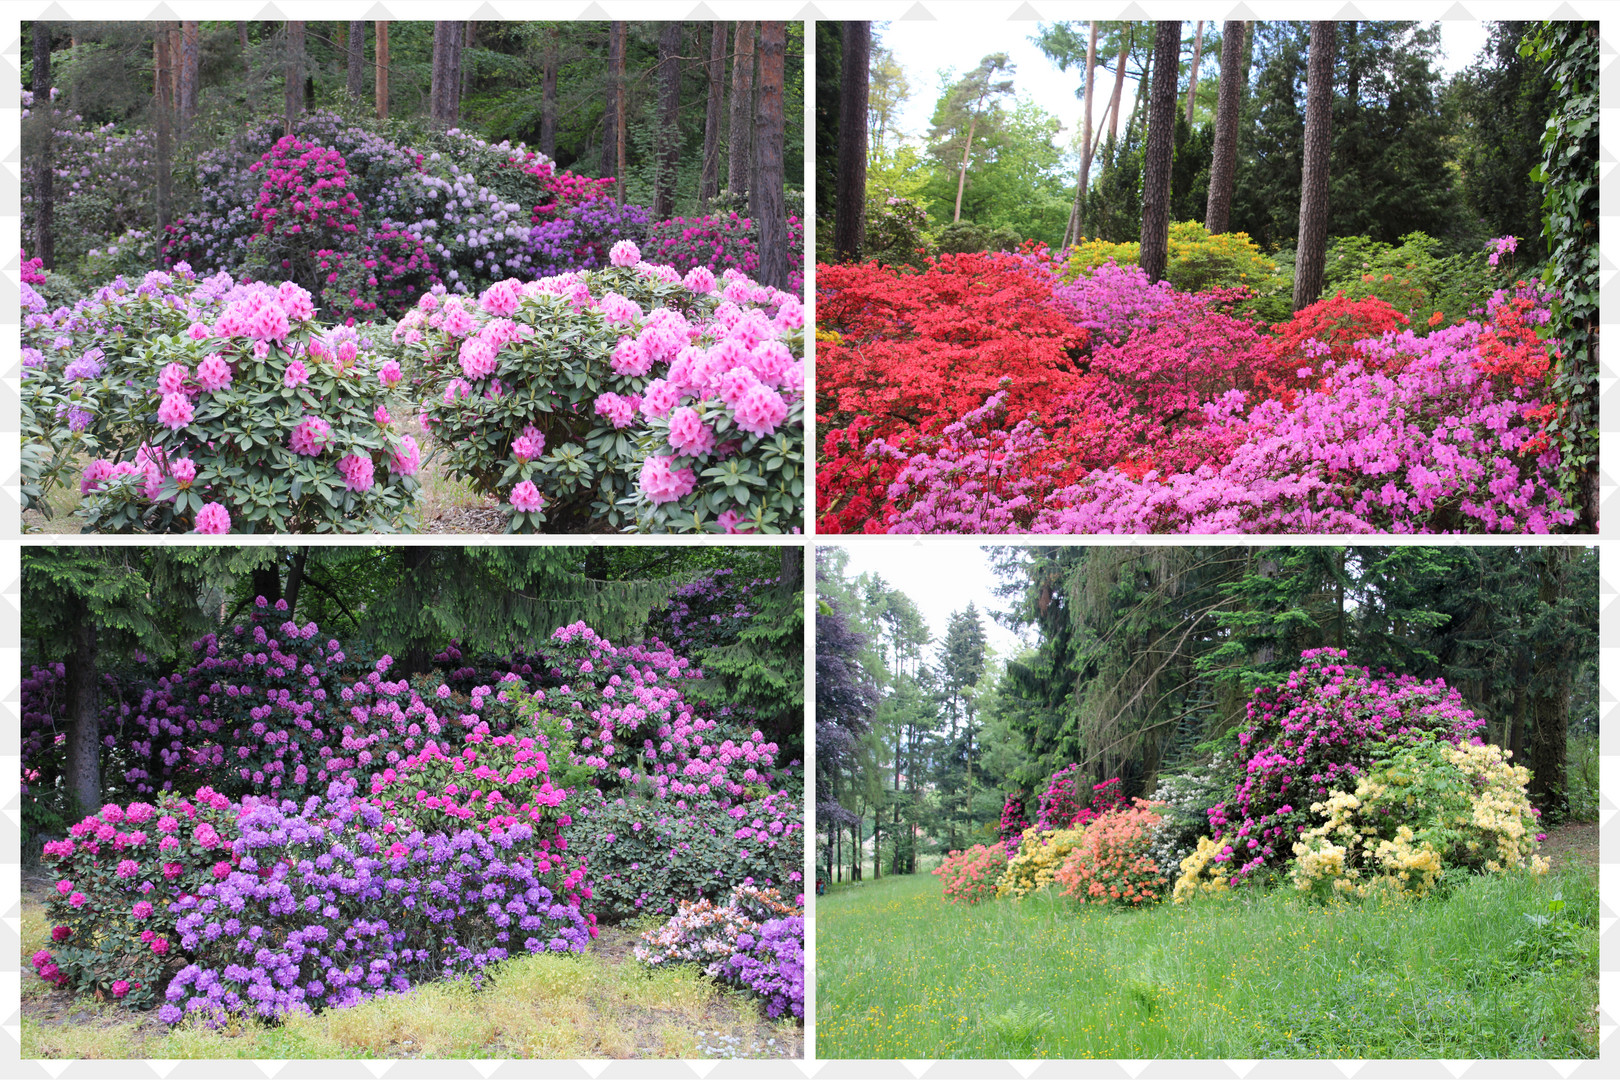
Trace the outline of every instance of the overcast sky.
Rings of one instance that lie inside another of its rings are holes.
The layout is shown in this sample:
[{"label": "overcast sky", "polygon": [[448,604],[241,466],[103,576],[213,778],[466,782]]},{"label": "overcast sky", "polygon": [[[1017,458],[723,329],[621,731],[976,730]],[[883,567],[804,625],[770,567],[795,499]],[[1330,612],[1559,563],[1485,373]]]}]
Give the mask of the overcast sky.
[{"label": "overcast sky", "polygon": [[[1083,63],[1063,72],[1028,40],[1035,34],[1035,23],[977,22],[953,19],[933,21],[897,21],[873,24],[875,42],[889,48],[904,67],[913,93],[902,109],[902,128],[917,140],[925,139],[939,94],[939,71],[951,67],[958,76],[976,67],[984,55],[1006,51],[1015,66],[1014,85],[1017,94],[1034,100],[1065,125],[1055,141],[1065,149],[1075,137],[1080,105],[1074,91],[1083,85]],[[1461,20],[1441,21],[1442,47],[1441,71],[1448,76],[1469,66],[1487,38],[1486,23]],[[1112,89],[1111,75],[1093,105],[1094,122],[1100,122]],[[1128,113],[1137,82],[1128,78],[1123,91],[1122,113]],[[1201,79],[1216,69],[1201,65]]]},{"label": "overcast sky", "polygon": [[916,542],[896,543],[893,537],[867,539],[851,536],[838,542],[851,553],[847,573],[850,580],[866,572],[880,574],[889,584],[915,602],[936,639],[926,650],[930,661],[937,652],[937,643],[943,639],[952,613],[966,608],[971,600],[982,614],[988,644],[1001,656],[1020,651],[1019,638],[989,617],[989,612],[1006,605],[993,591],[997,581],[985,552],[977,544],[948,537],[929,537]]}]

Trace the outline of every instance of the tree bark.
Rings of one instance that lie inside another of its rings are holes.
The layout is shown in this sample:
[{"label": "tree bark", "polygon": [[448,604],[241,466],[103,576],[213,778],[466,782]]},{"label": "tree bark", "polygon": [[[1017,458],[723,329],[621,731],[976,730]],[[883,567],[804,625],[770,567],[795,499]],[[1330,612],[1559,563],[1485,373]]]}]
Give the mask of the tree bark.
[{"label": "tree bark", "polygon": [[376,116],[378,120],[386,120],[389,114],[389,82],[388,78],[389,54],[389,24],[385,21],[375,21],[374,34],[374,54],[375,68],[374,83]]},{"label": "tree bark", "polygon": [[51,100],[51,29],[48,23],[35,20],[32,27],[33,91],[34,96],[33,125],[37,154],[31,171],[34,205],[33,255],[40,258],[42,267],[47,270],[54,269],[53,192],[54,169],[53,124],[53,104]]},{"label": "tree bark", "polygon": [[477,22],[469,20],[463,23],[463,28],[455,53],[457,95],[456,102],[457,119],[459,123],[459,110],[460,102],[465,99],[471,88],[471,70],[466,61],[465,54],[466,50],[473,45]]},{"label": "tree bark", "polygon": [[[1571,694],[1573,640],[1567,631],[1547,635],[1535,643],[1535,671],[1532,681],[1531,779],[1527,789],[1532,802],[1549,822],[1562,820],[1568,813],[1567,762],[1568,713]],[[1555,608],[1564,597],[1567,576],[1570,572],[1574,548],[1549,546],[1542,548],[1539,570],[1538,598],[1543,608]]]},{"label": "tree bark", "polygon": [[1199,20],[1197,24],[1194,46],[1190,68],[1189,87],[1187,96],[1186,113],[1186,122],[1190,128],[1193,121],[1196,89],[1201,56],[1204,20]]},{"label": "tree bark", "polygon": [[200,53],[200,24],[195,21],[181,22],[181,51],[179,69],[179,130],[182,138],[198,112]]},{"label": "tree bark", "polygon": [[542,104],[540,138],[540,151],[549,158],[555,158],[555,149],[557,118],[557,83],[560,60],[559,54],[560,28],[553,26],[548,32],[542,72]]},{"label": "tree bark", "polygon": [[347,71],[346,90],[349,97],[356,102],[362,100],[364,92],[365,21],[349,21],[346,48]]},{"label": "tree bark", "polygon": [[836,262],[858,262],[864,245],[865,201],[870,73],[870,22],[842,22],[842,60],[835,221],[833,255]]},{"label": "tree bark", "polygon": [[665,220],[673,215],[679,160],[680,136],[680,57],[683,23],[672,21],[661,24],[658,67],[660,88],[660,121],[656,134],[656,168],[652,212],[655,220]]},{"label": "tree bark", "polygon": [[1220,82],[1217,109],[1216,126],[1205,225],[1212,234],[1225,233],[1229,227],[1231,203],[1235,184],[1239,113],[1243,86],[1241,69],[1244,32],[1243,21],[1229,20],[1223,24]]},{"label": "tree bark", "polygon": [[1307,103],[1301,200],[1292,309],[1297,311],[1314,302],[1323,289],[1328,219],[1329,173],[1331,141],[1331,111],[1336,31],[1332,21],[1318,21],[1311,24],[1308,69]]},{"label": "tree bark", "polygon": [[430,115],[435,126],[442,130],[453,126],[455,86],[454,62],[455,42],[459,35],[460,23],[445,20],[434,22],[434,32],[430,89]]},{"label": "tree bark", "polygon": [[712,24],[710,51],[707,69],[708,79],[708,94],[705,121],[704,151],[699,189],[699,197],[706,209],[719,190],[720,133],[724,118],[723,99],[726,41],[726,23],[717,20]]},{"label": "tree bark", "polygon": [[155,195],[159,234],[165,233],[172,220],[171,191],[173,149],[172,126],[173,101],[171,95],[172,81],[170,77],[173,61],[169,45],[170,39],[166,26],[160,22],[154,41],[154,89]]},{"label": "tree bark", "polygon": [[1082,159],[1077,178],[1076,194],[1062,244],[1063,249],[1080,242],[1083,217],[1083,206],[1088,185],[1093,150],[1092,129],[1092,113],[1095,97],[1095,80],[1098,27],[1096,21],[1092,19],[1089,29],[1087,55],[1084,82],[1083,112],[1081,134]]},{"label": "tree bark", "polygon": [[87,605],[76,596],[71,602],[78,610],[70,621],[73,628],[70,633],[71,650],[64,660],[64,709],[69,727],[66,750],[66,784],[81,813],[92,813],[101,806],[99,697],[97,630]]},{"label": "tree bark", "polygon": [[301,21],[288,21],[287,26],[287,41],[284,68],[286,82],[285,91],[285,134],[292,135],[298,119],[305,109],[305,23]]},{"label": "tree bark", "polygon": [[729,146],[728,188],[734,196],[748,193],[752,159],[751,132],[755,54],[754,38],[755,24],[750,21],[735,23]]},{"label": "tree bark", "polygon": [[786,22],[762,22],[759,45],[759,99],[755,128],[756,187],[752,195],[756,223],[759,230],[760,283],[780,289],[788,289],[791,268],[783,187],[785,125],[784,96]]},{"label": "tree bark", "polygon": [[1161,21],[1157,24],[1143,187],[1142,220],[1140,239],[1140,265],[1151,282],[1164,280],[1168,254],[1169,205],[1175,111],[1179,68],[1180,21]]},{"label": "tree bark", "polygon": [[1134,24],[1127,23],[1121,45],[1110,103],[1110,141],[1117,141],[1117,133],[1123,85],[1130,51],[1134,42]]}]

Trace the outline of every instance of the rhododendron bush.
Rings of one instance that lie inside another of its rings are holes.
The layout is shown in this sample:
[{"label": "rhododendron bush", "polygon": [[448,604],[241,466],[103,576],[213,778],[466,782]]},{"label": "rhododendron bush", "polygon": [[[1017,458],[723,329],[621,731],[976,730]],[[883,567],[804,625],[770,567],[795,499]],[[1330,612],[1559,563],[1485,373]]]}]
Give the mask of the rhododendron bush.
[{"label": "rhododendron bush", "polygon": [[49,313],[25,284],[23,423],[29,506],[40,506],[51,485],[77,479],[86,527],[95,531],[308,532],[347,529],[391,531],[409,523],[421,456],[414,438],[397,430],[394,418],[404,412],[399,365],[380,361],[368,341],[349,327],[324,327],[316,321],[313,297],[295,284],[240,284],[223,274],[200,280],[183,265],[173,274],[153,270],[136,286],[119,279],[69,308]]},{"label": "rhododendron bush", "polygon": [[613,248],[611,267],[524,282],[498,281],[473,302],[427,293],[394,330],[397,357],[424,368],[425,417],[450,473],[511,505],[510,528],[527,531],[594,521],[665,531],[785,531],[799,526],[803,496],[803,309],[797,298],[729,271],[720,278],[701,266],[685,273],[644,263],[636,246],[624,240]]},{"label": "rhododendron bush", "polygon": [[[108,761],[122,761],[134,802],[110,805],[45,846],[46,863],[61,879],[48,911],[59,927],[33,966],[41,978],[148,1006],[162,1002],[165,1020],[195,1014],[210,1023],[246,1011],[267,1017],[350,1004],[431,978],[480,976],[489,964],[525,951],[581,951],[602,919],[674,911],[680,901],[720,897],[739,884],[800,894],[803,821],[795,763],[783,766],[762,733],[687,701],[680,687],[702,673],[655,641],[619,648],[579,624],[558,629],[542,651],[508,660],[500,673],[464,667],[453,648],[439,658],[451,670],[392,680],[390,657],[364,660],[262,600],[241,624],[195,642],[191,667],[129,688],[102,715]],[[729,977],[773,1002],[786,942],[777,933],[742,946]],[[26,680],[31,731],[50,725],[60,672],[45,667]],[[60,769],[42,739],[30,738],[25,773]]]},{"label": "rhododendron bush", "polygon": [[1544,338],[1552,297],[1534,281],[1498,290],[1471,317],[1413,332],[1406,314],[1376,296],[1326,298],[1269,328],[1244,310],[1249,290],[1216,286],[1196,294],[1149,282],[1139,269],[1103,262],[1068,280],[1039,252],[940,257],[915,274],[864,264],[819,269],[818,414],[822,435],[818,509],[823,530],[878,532],[1548,532],[1575,520],[1556,484],[1559,458],[1547,435],[1559,412],[1546,380],[1558,343]]}]

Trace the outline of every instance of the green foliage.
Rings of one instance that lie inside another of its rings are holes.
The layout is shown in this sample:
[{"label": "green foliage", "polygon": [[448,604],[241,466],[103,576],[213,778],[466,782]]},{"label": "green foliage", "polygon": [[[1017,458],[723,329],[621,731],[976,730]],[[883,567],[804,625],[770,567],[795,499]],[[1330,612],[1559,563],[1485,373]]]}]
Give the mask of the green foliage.
[{"label": "green foliage", "polygon": [[928,232],[928,214],[920,202],[894,195],[867,199],[866,206],[866,246],[864,255],[867,260],[895,267],[905,265],[920,268],[932,245]]},{"label": "green foliage", "polygon": [[[1512,286],[1511,264],[1495,272],[1487,263],[1485,253],[1442,255],[1440,241],[1420,231],[1401,236],[1398,246],[1376,241],[1366,236],[1336,238],[1330,242],[1326,260],[1323,297],[1341,293],[1354,301],[1375,295],[1393,306],[1410,320],[1410,329],[1419,335],[1482,311],[1493,289]],[[1442,316],[1438,322],[1430,322],[1436,311]]]},{"label": "green foliage", "polygon": [[1544,185],[1543,220],[1550,253],[1548,283],[1562,294],[1553,305],[1553,332],[1563,342],[1560,360],[1555,369],[1554,396],[1562,405],[1550,428],[1556,435],[1567,492],[1582,509],[1582,527],[1596,529],[1597,409],[1598,382],[1597,333],[1599,292],[1598,212],[1599,48],[1597,24],[1588,22],[1549,22],[1520,45],[1520,54],[1544,66],[1553,84],[1551,112],[1542,139],[1543,159],[1530,176]]}]

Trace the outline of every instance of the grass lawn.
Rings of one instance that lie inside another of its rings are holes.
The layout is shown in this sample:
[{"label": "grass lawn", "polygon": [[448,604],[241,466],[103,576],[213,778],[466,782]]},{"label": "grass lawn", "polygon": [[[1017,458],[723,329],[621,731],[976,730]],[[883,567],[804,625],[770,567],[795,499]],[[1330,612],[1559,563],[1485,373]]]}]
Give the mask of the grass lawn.
[{"label": "grass lawn", "polygon": [[833,890],[817,907],[817,1055],[824,1058],[1581,1058],[1597,1056],[1597,882],[1595,861],[1558,867],[1549,876],[1466,879],[1443,898],[1319,907],[1296,899],[1286,889],[1131,911],[1080,905],[1048,891],[1020,901],[991,901],[972,907],[945,903],[939,880],[926,872]]}]

